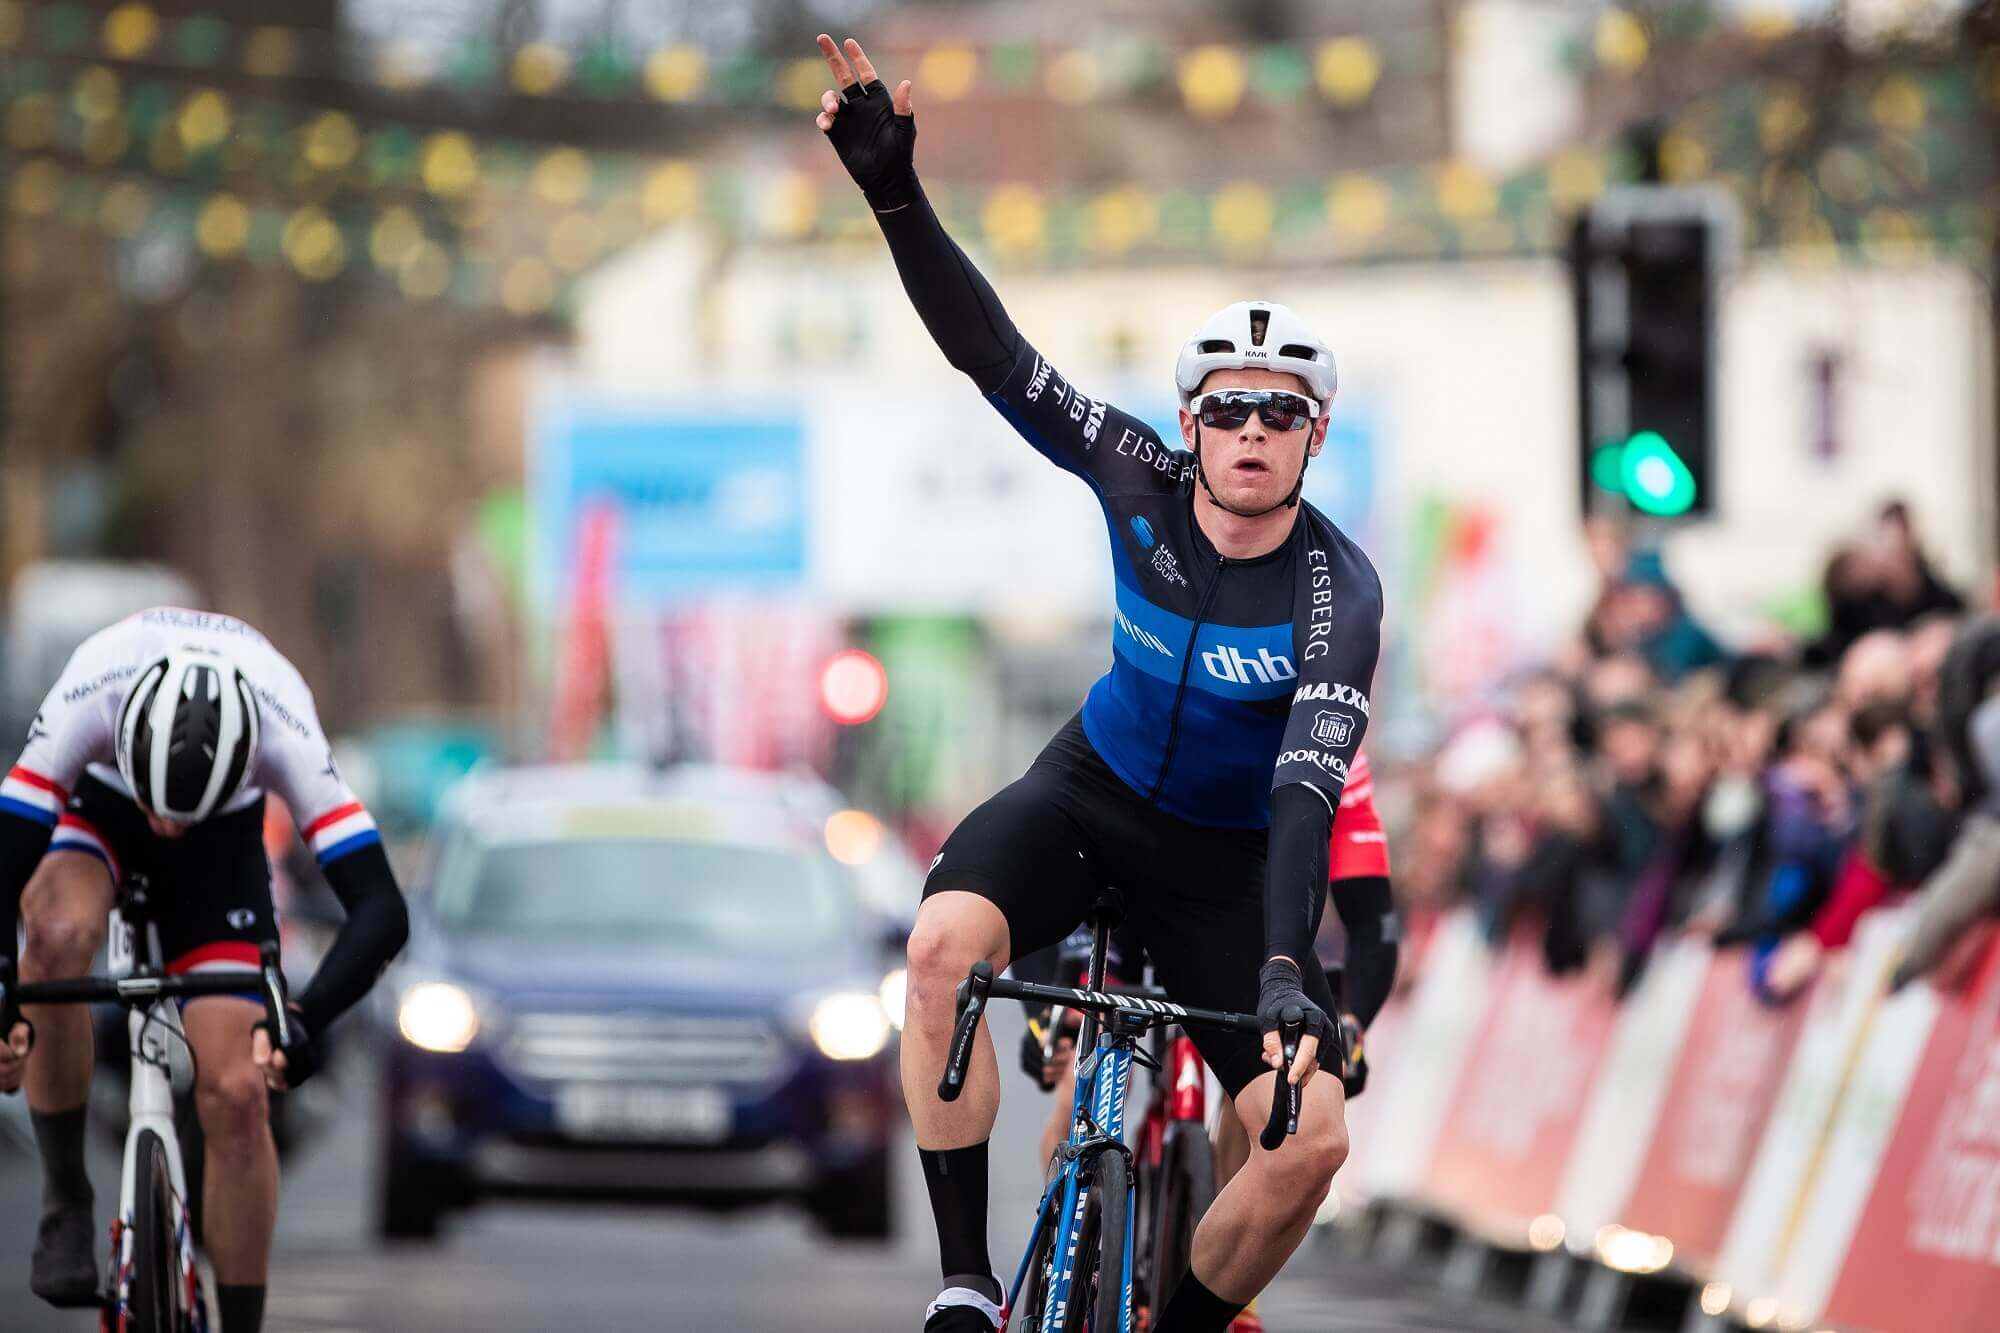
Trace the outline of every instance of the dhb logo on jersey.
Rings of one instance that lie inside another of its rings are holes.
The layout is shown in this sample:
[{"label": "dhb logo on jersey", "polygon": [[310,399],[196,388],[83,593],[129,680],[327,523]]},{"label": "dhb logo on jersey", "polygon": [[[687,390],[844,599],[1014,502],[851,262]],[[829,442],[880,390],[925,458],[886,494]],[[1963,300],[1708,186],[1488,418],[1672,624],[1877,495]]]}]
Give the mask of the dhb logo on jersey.
[{"label": "dhb logo on jersey", "polygon": [[1201,653],[1203,665],[1210,675],[1226,682],[1241,685],[1259,684],[1268,685],[1295,678],[1297,673],[1290,659],[1282,654],[1274,654],[1267,648],[1259,648],[1255,657],[1249,657],[1234,646],[1226,644]]}]

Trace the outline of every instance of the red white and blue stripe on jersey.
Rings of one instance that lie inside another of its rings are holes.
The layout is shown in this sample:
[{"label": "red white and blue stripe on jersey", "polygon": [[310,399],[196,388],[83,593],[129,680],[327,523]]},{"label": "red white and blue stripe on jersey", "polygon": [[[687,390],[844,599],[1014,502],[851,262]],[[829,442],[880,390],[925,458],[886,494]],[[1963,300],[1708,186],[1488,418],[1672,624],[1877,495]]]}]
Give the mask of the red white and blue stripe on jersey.
[{"label": "red white and blue stripe on jersey", "polygon": [[49,852],[69,851],[90,855],[104,863],[115,885],[123,882],[121,867],[110,844],[92,824],[74,813],[66,812],[61,815],[54,835],[48,847]]},{"label": "red white and blue stripe on jersey", "polygon": [[322,867],[364,846],[380,843],[380,837],[372,817],[360,803],[354,802],[341,806],[314,819],[303,828],[302,836]]},{"label": "red white and blue stripe on jersey", "polygon": [[17,765],[9,770],[0,782],[0,811],[19,816],[49,827],[55,826],[68,800],[68,793],[54,781]]}]

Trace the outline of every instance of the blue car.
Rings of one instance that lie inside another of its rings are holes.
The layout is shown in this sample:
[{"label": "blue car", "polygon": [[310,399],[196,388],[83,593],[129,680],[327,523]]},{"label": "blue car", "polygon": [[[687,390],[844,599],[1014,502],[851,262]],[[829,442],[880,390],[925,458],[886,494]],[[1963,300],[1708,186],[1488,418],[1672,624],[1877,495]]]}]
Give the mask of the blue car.
[{"label": "blue car", "polygon": [[434,1236],[444,1215],[490,1196],[657,1199],[721,1208],[775,1200],[796,1200],[832,1236],[883,1240],[891,1233],[890,1144],[902,1108],[894,1061],[900,1013],[899,930],[828,846],[852,862],[857,812],[841,810],[818,783],[708,769],[657,774],[640,767],[592,765],[503,771],[469,778],[447,803],[413,907],[412,943],[384,991],[379,1226],[386,1237]]}]

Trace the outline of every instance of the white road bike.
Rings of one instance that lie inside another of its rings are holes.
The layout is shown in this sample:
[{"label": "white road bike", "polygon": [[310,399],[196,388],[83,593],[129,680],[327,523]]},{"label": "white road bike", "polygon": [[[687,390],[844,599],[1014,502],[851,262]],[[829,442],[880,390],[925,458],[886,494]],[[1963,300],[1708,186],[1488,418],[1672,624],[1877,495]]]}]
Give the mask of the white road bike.
[{"label": "white road bike", "polygon": [[11,962],[0,961],[0,1034],[11,1030],[21,1004],[116,1003],[127,1008],[131,1048],[130,1120],[120,1180],[119,1206],[110,1231],[109,1281],[101,1300],[101,1333],[207,1333],[211,1327],[192,1230],[185,1172],[174,1122],[175,1096],[192,1084],[193,1063],[176,1000],[208,995],[260,995],[276,1045],[286,1045],[289,1035],[285,985],[275,941],[262,944],[260,970],[166,975],[142,877],[132,876],[122,886],[110,921],[108,975],[15,985]]}]

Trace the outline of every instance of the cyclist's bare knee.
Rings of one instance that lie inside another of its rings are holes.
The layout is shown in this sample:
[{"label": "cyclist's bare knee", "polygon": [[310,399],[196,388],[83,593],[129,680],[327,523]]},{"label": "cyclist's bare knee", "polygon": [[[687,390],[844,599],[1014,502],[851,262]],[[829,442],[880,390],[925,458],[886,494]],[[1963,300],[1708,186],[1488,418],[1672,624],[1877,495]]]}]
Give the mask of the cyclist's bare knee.
[{"label": "cyclist's bare knee", "polygon": [[216,997],[188,1003],[183,1020],[197,1061],[196,1102],[202,1125],[212,1149],[223,1161],[242,1161],[255,1156],[269,1140],[268,1096],[263,1075],[252,1059],[251,1030],[262,1015],[258,1007],[232,997]]},{"label": "cyclist's bare knee", "polygon": [[[1250,1163],[1263,1165],[1264,1177],[1259,1187],[1289,1207],[1317,1209],[1348,1154],[1349,1142],[1344,1113],[1344,1098],[1337,1079],[1322,1070],[1307,1084],[1301,1104],[1299,1129],[1272,1154],[1254,1148]],[[1254,1121],[1259,1134],[1270,1109],[1275,1074],[1262,1074],[1237,1096],[1238,1117],[1247,1126]]]},{"label": "cyclist's bare knee", "polygon": [[21,898],[21,914],[26,933],[21,962],[23,980],[76,977],[87,972],[104,937],[112,898],[108,875],[102,864],[84,853],[54,852],[43,857]]},{"label": "cyclist's bare knee", "polygon": [[972,892],[946,891],[928,897],[920,909],[907,946],[908,1005],[914,1022],[938,1017],[949,1023],[956,988],[973,964],[985,958],[999,971],[1008,961],[1008,930],[1004,914],[989,900]]}]

